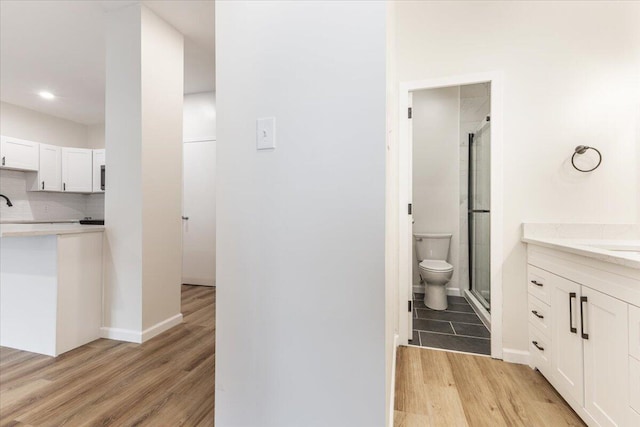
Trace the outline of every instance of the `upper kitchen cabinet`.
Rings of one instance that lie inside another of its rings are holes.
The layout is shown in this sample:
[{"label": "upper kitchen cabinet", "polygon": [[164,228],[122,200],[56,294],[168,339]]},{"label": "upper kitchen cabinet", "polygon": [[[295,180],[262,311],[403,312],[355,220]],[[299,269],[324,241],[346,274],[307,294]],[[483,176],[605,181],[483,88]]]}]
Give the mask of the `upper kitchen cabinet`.
[{"label": "upper kitchen cabinet", "polygon": [[39,160],[39,144],[35,142],[14,138],[4,136],[0,136],[0,154],[1,160],[0,167],[8,169],[12,169],[30,171],[37,171]]},{"label": "upper kitchen cabinet", "polygon": [[77,192],[88,193],[93,191],[92,178],[93,150],[89,149],[62,147],[62,191],[71,192]]},{"label": "upper kitchen cabinet", "polygon": [[105,149],[94,149],[93,152],[93,193],[104,193],[105,189]]},{"label": "upper kitchen cabinet", "polygon": [[31,191],[62,191],[62,148],[58,146],[43,144],[39,144],[39,166],[38,173],[32,179]]}]

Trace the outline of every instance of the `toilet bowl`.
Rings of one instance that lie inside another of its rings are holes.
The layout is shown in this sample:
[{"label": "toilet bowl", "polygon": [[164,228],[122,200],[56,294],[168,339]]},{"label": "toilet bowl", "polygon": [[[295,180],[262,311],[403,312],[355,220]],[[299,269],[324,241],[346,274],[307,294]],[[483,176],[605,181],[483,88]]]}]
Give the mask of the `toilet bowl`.
[{"label": "toilet bowl", "polygon": [[435,310],[446,310],[448,306],[446,287],[448,283],[451,279],[453,274],[453,266],[445,261],[439,260],[423,260],[419,265],[419,273],[425,285],[425,294],[424,301],[426,306]]},{"label": "toilet bowl", "polygon": [[416,253],[419,263],[418,267],[420,276],[425,286],[425,293],[424,302],[427,307],[436,310],[444,310],[448,307],[446,287],[453,275],[453,266],[447,262],[450,244],[452,235],[448,233],[414,233],[416,245]]}]

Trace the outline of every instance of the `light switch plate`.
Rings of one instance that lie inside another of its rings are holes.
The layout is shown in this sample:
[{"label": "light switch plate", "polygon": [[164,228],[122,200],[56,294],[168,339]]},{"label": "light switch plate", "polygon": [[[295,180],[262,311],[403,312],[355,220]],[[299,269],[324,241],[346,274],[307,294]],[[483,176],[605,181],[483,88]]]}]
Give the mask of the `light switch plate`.
[{"label": "light switch plate", "polygon": [[257,150],[275,149],[275,117],[270,117],[268,118],[261,118],[257,120],[256,133],[256,144]]}]

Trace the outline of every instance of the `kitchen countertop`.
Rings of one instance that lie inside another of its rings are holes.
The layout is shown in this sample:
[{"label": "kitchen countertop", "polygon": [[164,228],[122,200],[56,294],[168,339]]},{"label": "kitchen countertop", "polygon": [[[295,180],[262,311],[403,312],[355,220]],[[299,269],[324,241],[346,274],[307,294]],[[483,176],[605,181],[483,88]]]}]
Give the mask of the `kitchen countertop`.
[{"label": "kitchen countertop", "polygon": [[521,240],[526,243],[537,245],[596,259],[603,261],[636,269],[640,269],[640,239],[596,239],[592,238],[588,239],[570,238],[548,237],[538,236],[534,237],[525,235]]},{"label": "kitchen countertop", "polygon": [[18,223],[8,224],[0,224],[0,237],[24,237],[37,236],[56,235],[98,232],[104,231],[105,227],[102,225],[82,225],[78,223],[28,223],[16,224]]},{"label": "kitchen countertop", "polygon": [[41,224],[64,223],[78,223],[79,221],[78,219],[56,220],[30,220],[4,219],[0,219],[0,224]]}]

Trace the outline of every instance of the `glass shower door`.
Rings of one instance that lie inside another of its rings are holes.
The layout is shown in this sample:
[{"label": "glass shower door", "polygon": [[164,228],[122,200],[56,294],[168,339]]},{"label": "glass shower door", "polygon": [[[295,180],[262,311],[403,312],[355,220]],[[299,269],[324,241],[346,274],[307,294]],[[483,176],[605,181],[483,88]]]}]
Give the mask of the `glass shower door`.
[{"label": "glass shower door", "polygon": [[474,295],[486,309],[490,310],[491,295],[490,290],[490,197],[491,193],[490,170],[490,156],[491,152],[490,141],[490,131],[491,125],[488,116],[476,133],[470,136],[469,151],[469,198],[468,202],[469,256],[469,270],[471,291]]}]

